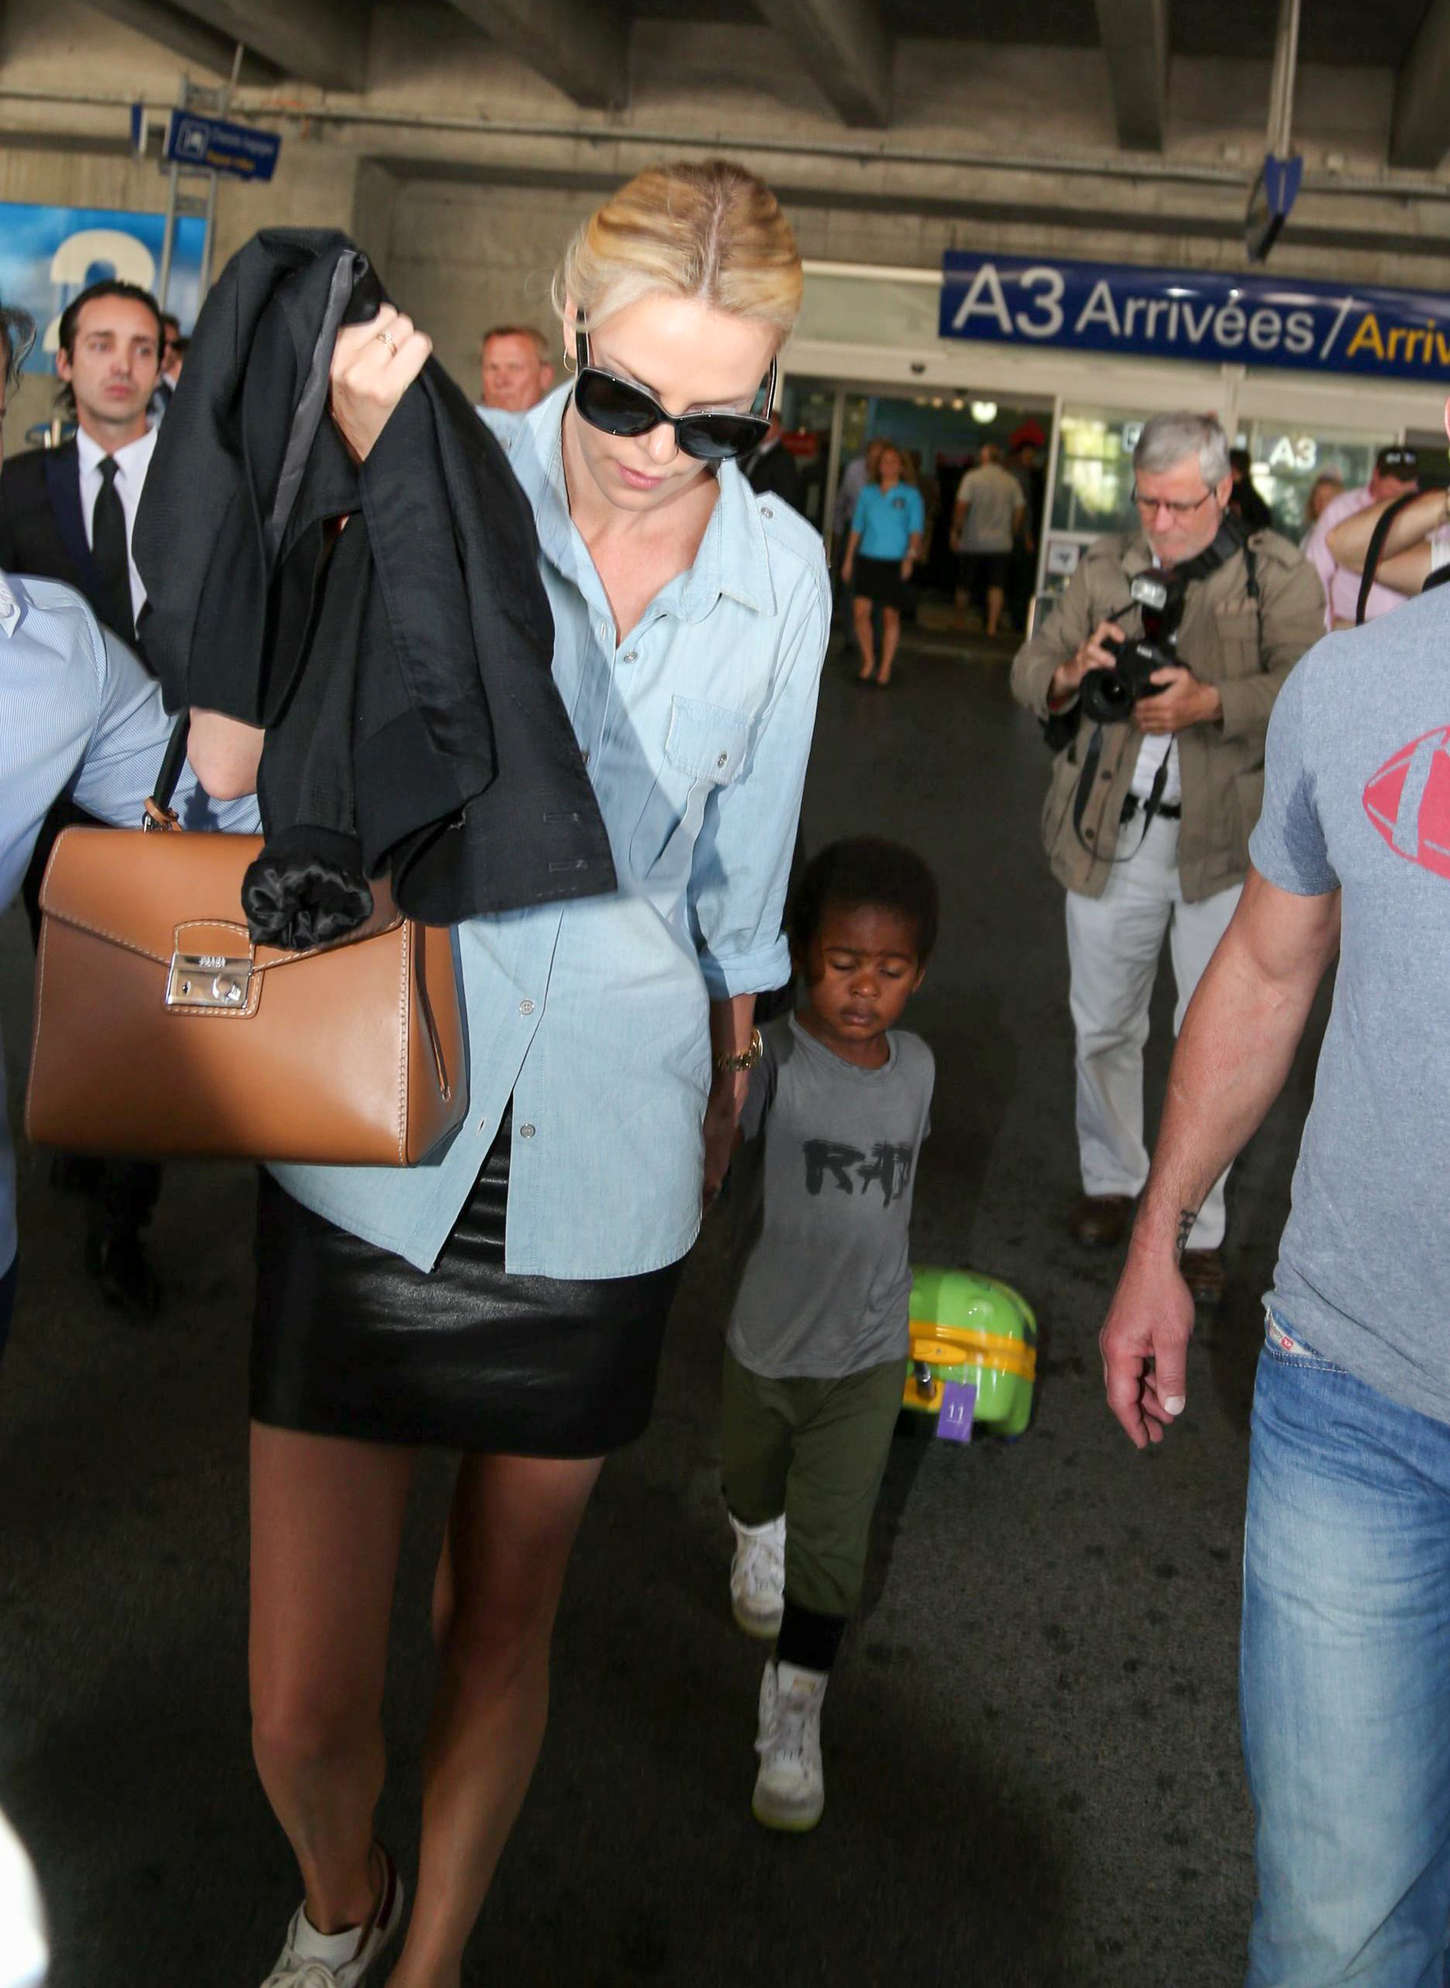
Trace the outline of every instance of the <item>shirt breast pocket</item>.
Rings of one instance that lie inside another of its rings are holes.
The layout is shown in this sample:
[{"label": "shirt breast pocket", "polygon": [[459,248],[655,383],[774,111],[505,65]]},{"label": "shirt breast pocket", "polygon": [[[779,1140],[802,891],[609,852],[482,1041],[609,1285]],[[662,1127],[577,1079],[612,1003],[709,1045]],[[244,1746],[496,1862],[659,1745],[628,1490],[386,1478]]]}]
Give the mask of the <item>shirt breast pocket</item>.
[{"label": "shirt breast pocket", "polygon": [[676,696],[672,700],[669,722],[659,768],[630,842],[629,865],[635,876],[655,878],[675,872],[684,880],[711,795],[735,781],[743,767],[750,734],[750,718],[746,713],[700,700]]}]

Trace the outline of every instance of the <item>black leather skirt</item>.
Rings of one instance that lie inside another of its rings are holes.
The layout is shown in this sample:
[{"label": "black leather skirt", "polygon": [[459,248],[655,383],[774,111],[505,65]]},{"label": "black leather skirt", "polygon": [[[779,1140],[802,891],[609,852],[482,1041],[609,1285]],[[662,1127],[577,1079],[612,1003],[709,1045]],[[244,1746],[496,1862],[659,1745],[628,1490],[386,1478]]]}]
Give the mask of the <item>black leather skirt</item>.
[{"label": "black leather skirt", "polygon": [[443,1446],[467,1451],[572,1458],[599,1456],[642,1434],[651,1413],[662,1335],[682,1264],[615,1280],[569,1280],[508,1274],[503,1267],[510,1128],[506,1119],[432,1272],[425,1272],[308,1211],[263,1171],[258,1202],[258,1279],[251,1362],[251,1416],[264,1424],[367,1441]]}]

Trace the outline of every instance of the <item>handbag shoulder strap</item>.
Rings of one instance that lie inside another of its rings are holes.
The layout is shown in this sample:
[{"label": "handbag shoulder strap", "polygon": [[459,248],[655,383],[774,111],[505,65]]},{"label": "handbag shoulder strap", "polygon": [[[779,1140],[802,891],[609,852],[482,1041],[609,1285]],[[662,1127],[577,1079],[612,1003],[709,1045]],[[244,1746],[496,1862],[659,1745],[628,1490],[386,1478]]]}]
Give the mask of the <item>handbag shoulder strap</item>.
[{"label": "handbag shoulder strap", "polygon": [[1394,518],[1421,493],[1416,490],[1407,492],[1390,502],[1376,522],[1364,558],[1361,581],[1356,603],[1355,626],[1364,625],[1369,598],[1384,545]]},{"label": "handbag shoulder strap", "polygon": [[145,805],[142,827],[147,830],[170,830],[179,828],[178,818],[171,806],[171,801],[185,762],[189,732],[190,712],[184,709],[176,717],[152,793]]}]

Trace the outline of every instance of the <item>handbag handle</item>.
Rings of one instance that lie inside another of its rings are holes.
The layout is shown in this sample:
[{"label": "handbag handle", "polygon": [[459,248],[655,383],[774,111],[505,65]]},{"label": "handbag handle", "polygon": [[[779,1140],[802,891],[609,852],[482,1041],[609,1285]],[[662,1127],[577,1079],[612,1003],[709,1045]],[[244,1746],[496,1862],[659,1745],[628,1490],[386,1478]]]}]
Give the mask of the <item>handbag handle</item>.
[{"label": "handbag handle", "polygon": [[142,829],[154,831],[174,830],[179,828],[179,820],[170,804],[185,762],[190,720],[189,710],[183,709],[176,717],[151,796],[147,800],[142,822]]}]

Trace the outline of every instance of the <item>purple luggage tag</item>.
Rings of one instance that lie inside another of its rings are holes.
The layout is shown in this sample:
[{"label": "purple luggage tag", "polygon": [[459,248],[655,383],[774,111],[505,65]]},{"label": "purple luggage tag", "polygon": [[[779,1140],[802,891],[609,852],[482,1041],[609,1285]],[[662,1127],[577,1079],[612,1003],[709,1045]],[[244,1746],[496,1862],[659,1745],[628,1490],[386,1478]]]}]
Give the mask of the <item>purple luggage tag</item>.
[{"label": "purple luggage tag", "polygon": [[974,1410],[977,1396],[976,1383],[942,1381],[942,1400],[935,1434],[941,1439],[963,1443],[971,1441]]}]

